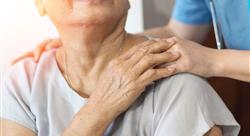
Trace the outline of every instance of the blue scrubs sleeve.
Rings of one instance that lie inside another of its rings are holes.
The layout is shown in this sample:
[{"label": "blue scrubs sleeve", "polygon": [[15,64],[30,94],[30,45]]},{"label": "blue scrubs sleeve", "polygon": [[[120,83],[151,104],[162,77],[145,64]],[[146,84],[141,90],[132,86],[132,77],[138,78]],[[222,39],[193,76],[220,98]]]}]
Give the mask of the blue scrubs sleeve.
[{"label": "blue scrubs sleeve", "polygon": [[210,24],[212,21],[211,15],[207,4],[205,1],[206,0],[176,0],[176,1],[173,12],[172,17],[174,19],[183,23],[188,24],[198,25],[205,24]]}]

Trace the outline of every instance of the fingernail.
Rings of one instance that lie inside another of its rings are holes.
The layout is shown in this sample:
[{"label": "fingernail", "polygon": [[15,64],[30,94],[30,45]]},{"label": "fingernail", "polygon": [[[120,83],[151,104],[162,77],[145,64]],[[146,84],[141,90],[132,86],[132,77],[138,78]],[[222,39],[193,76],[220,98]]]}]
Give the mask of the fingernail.
[{"label": "fingernail", "polygon": [[171,39],[166,39],[165,41],[170,44],[174,44],[175,42]]}]

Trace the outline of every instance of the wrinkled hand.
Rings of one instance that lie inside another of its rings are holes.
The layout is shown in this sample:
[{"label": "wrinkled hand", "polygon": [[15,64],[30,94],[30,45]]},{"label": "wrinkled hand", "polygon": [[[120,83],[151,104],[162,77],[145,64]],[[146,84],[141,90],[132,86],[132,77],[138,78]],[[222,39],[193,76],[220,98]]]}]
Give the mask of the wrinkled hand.
[{"label": "wrinkled hand", "polygon": [[148,41],[140,45],[134,47],[124,54],[117,58],[111,61],[107,67],[101,75],[98,81],[97,86],[94,92],[90,95],[89,103],[93,105],[96,109],[106,116],[110,116],[111,120],[117,117],[121,113],[125,111],[137,98],[140,94],[144,91],[145,87],[154,81],[167,76],[172,75],[176,70],[171,68],[166,67],[162,68],[156,68],[156,66],[164,63],[168,63],[176,60],[179,56],[179,54],[174,54],[168,51],[168,50],[172,45],[165,41],[162,40],[157,42],[155,41]]},{"label": "wrinkled hand", "polygon": [[214,75],[214,73],[216,70],[213,65],[214,57],[214,50],[203,46],[197,43],[190,41],[174,37],[172,38],[167,39],[167,41],[171,42],[175,42],[175,46],[174,44],[169,51],[176,52],[180,53],[181,57],[176,61],[172,63],[167,64],[168,66],[173,68],[176,69],[176,73],[187,72],[195,74],[201,76],[206,77],[210,77]]},{"label": "wrinkled hand", "polygon": [[23,59],[30,57],[34,58],[35,61],[38,62],[43,52],[50,50],[54,48],[57,48],[61,46],[62,45],[60,39],[48,39],[46,40],[45,40],[42,42],[32,51],[27,52],[13,60],[11,63],[11,65],[13,65]]}]

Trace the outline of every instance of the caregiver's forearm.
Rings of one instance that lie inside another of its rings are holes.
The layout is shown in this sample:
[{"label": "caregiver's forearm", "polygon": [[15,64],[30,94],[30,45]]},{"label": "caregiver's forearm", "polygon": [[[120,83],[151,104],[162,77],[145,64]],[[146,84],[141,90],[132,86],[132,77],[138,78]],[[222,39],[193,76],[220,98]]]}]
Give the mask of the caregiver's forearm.
[{"label": "caregiver's forearm", "polygon": [[250,82],[250,51],[246,51],[230,50],[217,50],[215,51],[216,59],[212,61],[214,61],[215,65],[214,65],[216,70],[214,74],[214,76],[225,77],[236,79],[248,82]]},{"label": "caregiver's forearm", "polygon": [[87,103],[74,117],[74,118],[69,126],[65,130],[63,134],[63,136],[103,136],[105,132],[106,129],[109,125],[112,120],[109,116],[103,114],[99,109],[102,109],[92,105],[91,105]]},{"label": "caregiver's forearm", "polygon": [[200,25],[196,25],[186,24],[171,18],[169,22],[165,26],[152,28],[147,30],[141,34],[147,35],[152,37],[165,38],[173,37],[174,36],[193,41],[200,43],[204,42],[204,41],[209,33],[211,25],[209,24]]},{"label": "caregiver's forearm", "polygon": [[161,26],[163,27],[157,27],[145,30],[144,32],[140,33],[140,35],[144,35],[155,38],[167,38],[175,36],[172,32],[169,27],[165,26]]}]

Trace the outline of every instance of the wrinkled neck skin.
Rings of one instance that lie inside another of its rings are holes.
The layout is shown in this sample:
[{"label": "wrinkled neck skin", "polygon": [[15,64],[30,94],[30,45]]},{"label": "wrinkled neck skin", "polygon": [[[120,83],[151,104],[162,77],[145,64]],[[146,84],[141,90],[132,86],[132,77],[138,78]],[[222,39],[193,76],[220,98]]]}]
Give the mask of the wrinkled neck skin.
[{"label": "wrinkled neck skin", "polygon": [[76,25],[68,26],[59,29],[60,36],[63,44],[64,54],[66,51],[67,56],[68,64],[73,65],[79,67],[83,70],[84,68],[87,71],[92,69],[92,68],[95,64],[97,60],[105,60],[107,56],[109,56],[114,53],[111,51],[118,51],[118,47],[114,47],[121,44],[126,40],[126,31],[124,30],[125,20],[126,22],[126,17],[124,17],[120,19],[118,23],[108,22],[103,22],[102,24],[88,25]]},{"label": "wrinkled neck skin", "polygon": [[81,25],[59,28],[59,32],[63,46],[57,50],[56,56],[58,64],[64,76],[70,78],[70,86],[75,90],[82,96],[86,97],[90,96],[91,92],[93,91],[99,76],[106,66],[107,66],[108,62],[120,55],[125,49],[133,43],[131,39],[135,39],[133,35],[128,35],[124,29],[127,15],[125,15],[118,21],[120,22],[115,23],[112,21],[108,21],[102,24],[96,25]]}]

